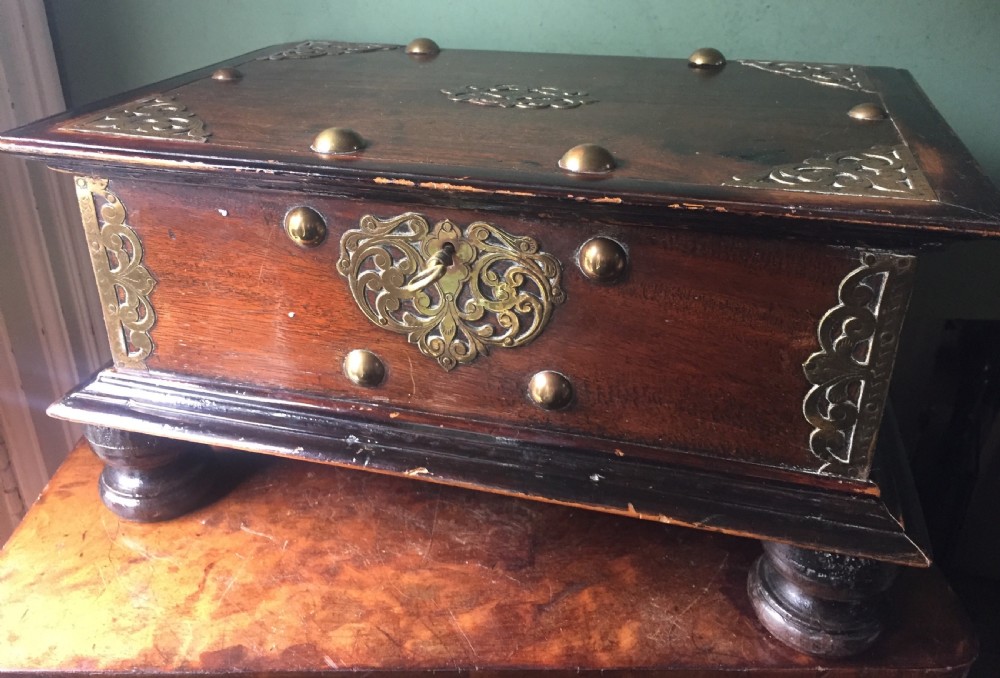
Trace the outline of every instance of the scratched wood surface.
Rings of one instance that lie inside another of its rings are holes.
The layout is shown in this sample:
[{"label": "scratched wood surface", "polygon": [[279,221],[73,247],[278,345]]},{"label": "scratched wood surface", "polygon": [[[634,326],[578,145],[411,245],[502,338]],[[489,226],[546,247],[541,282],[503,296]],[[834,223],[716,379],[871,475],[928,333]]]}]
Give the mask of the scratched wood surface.
[{"label": "scratched wood surface", "polygon": [[[44,157],[63,166],[99,164],[202,175],[200,180],[259,185],[289,183],[354,192],[390,188],[394,193],[435,202],[457,197],[486,206],[519,202],[510,191],[541,208],[594,199],[679,213],[722,207],[733,214],[720,221],[767,214],[781,218],[757,226],[770,234],[796,232],[816,239],[816,220],[838,219],[840,233],[854,226],[870,235],[923,243],[953,236],[998,236],[1000,196],[906,72],[887,68],[858,68],[866,91],[824,85],[757,69],[734,60],[719,72],[691,69],[685,60],[453,50],[446,45],[438,57],[414,59],[397,50],[306,59],[254,61],[255,53],[230,60],[245,76],[235,84],[208,79],[212,66],[22,128],[0,138],[0,149]],[[764,178],[777,166],[827,154],[901,143],[900,132],[940,198],[936,201],[833,195],[733,187],[734,178]],[[204,121],[211,133],[207,143],[94,134],[61,129],[69,119],[92,117],[97,110],[117,107],[151,94],[174,96]],[[440,90],[503,84],[541,86],[586,92],[598,102],[566,110],[493,108],[450,101]],[[597,182],[565,175],[555,163],[567,149],[584,142],[603,144],[614,153],[619,168]],[[308,148],[316,133],[332,125],[351,127],[364,137],[368,146],[357,157],[335,158],[315,154]],[[861,123],[848,117],[847,110],[861,102],[876,102],[888,109],[893,121]]]},{"label": "scratched wood surface", "polygon": [[93,487],[101,466],[83,444],[74,451],[0,555],[0,674],[136,673],[161,675],[241,673],[259,675],[348,672],[362,669],[405,676],[440,670],[466,675],[575,675],[603,671],[612,676],[704,676],[723,669],[755,675],[891,676],[964,675],[976,652],[967,624],[946,584],[935,570],[906,570],[893,591],[887,635],[873,651],[854,661],[820,663],[772,641],[754,619],[745,595],[745,573],[760,549],[754,542],[627,520],[606,515],[252,455],[223,455],[229,494],[217,504],[173,522],[151,525],[123,523],[99,505]]},{"label": "scratched wood surface", "polygon": [[[114,179],[111,183],[144,247],[144,264],[158,282],[151,296],[157,319],[151,334],[156,349],[146,362],[149,370],[360,401],[376,400],[401,409],[450,417],[447,427],[477,430],[500,423],[600,438],[609,457],[624,444],[638,444],[634,453],[659,460],[676,458],[678,449],[721,459],[813,473],[830,465],[806,447],[812,426],[802,418],[802,400],[810,387],[800,367],[818,347],[815,327],[836,301],[839,282],[860,264],[858,250],[685,231],[658,232],[655,219],[641,229],[606,220],[584,223],[530,215],[519,217],[440,207],[423,211],[431,225],[447,218],[462,228],[482,218],[512,234],[532,237],[561,263],[565,302],[555,307],[549,324],[529,346],[494,350],[448,373],[403,336],[375,324],[357,307],[347,278],[337,272],[342,235],[369,213],[385,219],[413,210],[411,205],[335,199],[292,192],[218,191],[168,183]],[[614,238],[630,252],[628,278],[615,285],[595,285],[574,265],[577,250],[595,235]],[[285,212],[302,203],[320,211],[329,225],[329,235],[320,246],[305,251],[289,241],[281,225]],[[542,369],[566,374],[574,386],[575,402],[558,412],[539,409],[525,397],[531,376]],[[351,384],[343,374],[343,357],[358,347],[376,352],[385,364],[388,376],[376,391]],[[862,480],[868,475],[865,461],[854,464]]]}]

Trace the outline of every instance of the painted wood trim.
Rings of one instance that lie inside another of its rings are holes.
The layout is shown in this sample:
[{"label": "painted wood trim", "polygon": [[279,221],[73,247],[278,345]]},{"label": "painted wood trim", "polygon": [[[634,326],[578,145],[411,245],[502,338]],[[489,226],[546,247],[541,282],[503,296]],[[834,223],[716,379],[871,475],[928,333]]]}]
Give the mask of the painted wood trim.
[{"label": "painted wood trim", "polygon": [[[5,241],[0,257],[0,374],[0,417],[10,463],[9,480],[14,478],[25,503],[32,502],[81,433],[78,427],[46,418],[44,409],[109,358],[100,320],[93,312],[99,310],[70,180],[39,165],[6,156],[0,159],[0,229]],[[0,129],[8,129],[65,109],[44,6],[41,0],[6,0],[0,3]],[[0,520],[0,527],[18,520],[4,501],[0,508],[8,520]]]}]

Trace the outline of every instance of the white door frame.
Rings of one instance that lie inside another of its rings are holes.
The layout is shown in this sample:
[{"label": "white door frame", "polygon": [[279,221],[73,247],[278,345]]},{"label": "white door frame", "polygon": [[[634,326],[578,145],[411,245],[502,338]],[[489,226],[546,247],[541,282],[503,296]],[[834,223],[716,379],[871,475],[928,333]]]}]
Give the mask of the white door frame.
[{"label": "white door frame", "polygon": [[[108,360],[109,354],[71,180],[36,163],[2,155],[0,159],[0,495],[0,543],[37,495],[79,436],[79,427],[46,417],[44,409]],[[0,5],[0,130],[6,130],[61,111],[65,108],[43,0],[1,0]]]}]

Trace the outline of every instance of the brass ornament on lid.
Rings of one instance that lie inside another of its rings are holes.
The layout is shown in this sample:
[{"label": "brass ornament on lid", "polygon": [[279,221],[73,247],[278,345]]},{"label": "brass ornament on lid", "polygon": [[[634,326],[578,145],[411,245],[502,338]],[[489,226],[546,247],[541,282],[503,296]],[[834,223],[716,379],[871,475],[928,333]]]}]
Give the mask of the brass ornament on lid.
[{"label": "brass ornament on lid", "polygon": [[560,88],[548,86],[538,87],[507,84],[490,86],[467,85],[463,87],[441,90],[451,101],[464,102],[480,106],[523,109],[570,109],[598,101],[585,92],[564,90]]},{"label": "brass ornament on lid", "polygon": [[257,61],[301,60],[329,56],[336,56],[394,50],[399,49],[401,45],[370,43],[355,43],[313,40],[308,40],[270,54],[258,57]]},{"label": "brass ornament on lid", "polygon": [[856,105],[849,110],[848,114],[851,118],[862,121],[880,121],[888,118],[888,114],[885,109],[878,105],[870,102]]},{"label": "brass ornament on lid", "polygon": [[316,210],[305,206],[298,206],[288,211],[283,220],[284,229],[289,238],[298,246],[304,248],[312,248],[318,246],[324,241],[327,234],[327,227],[324,219]]},{"label": "brass ornament on lid", "polygon": [[871,93],[872,89],[862,67],[850,65],[794,62],[785,62],[750,60],[742,60],[737,62],[744,66],[792,78],[806,81],[825,86]]},{"label": "brass ornament on lid", "polygon": [[343,361],[343,371],[349,380],[356,385],[369,388],[379,386],[385,378],[385,366],[381,359],[370,351],[362,349],[356,349],[349,352]]},{"label": "brass ornament on lid", "polygon": [[575,146],[567,151],[558,161],[559,167],[567,171],[577,174],[605,174],[613,170],[616,164],[610,151],[598,145],[590,143],[586,143]]},{"label": "brass ornament on lid", "polygon": [[555,371],[546,370],[535,373],[528,384],[528,397],[536,405],[543,409],[550,410],[556,410],[564,408],[572,402],[574,393],[572,385],[565,376]]},{"label": "brass ornament on lid", "polygon": [[720,68],[726,64],[726,60],[723,54],[718,50],[714,48],[707,47],[695,50],[690,56],[688,62],[689,67],[696,68]]},{"label": "brass ornament on lid", "polygon": [[223,82],[235,82],[243,78],[243,74],[235,68],[229,67],[221,68],[214,71],[211,76],[212,80]]},{"label": "brass ornament on lid", "polygon": [[408,43],[405,48],[405,53],[414,56],[433,56],[439,54],[440,48],[434,40],[424,37],[419,37]]},{"label": "brass ornament on lid", "polygon": [[614,240],[604,237],[596,237],[587,241],[582,247],[578,256],[578,261],[581,271],[591,280],[602,283],[610,283],[618,280],[625,270],[627,263],[627,256],[622,246]]},{"label": "brass ornament on lid", "polygon": [[421,353],[437,362],[446,371],[469,364],[496,348],[513,348],[525,345],[538,337],[565,296],[560,284],[561,265],[553,255],[539,251],[539,244],[531,237],[513,235],[485,222],[475,222],[463,229],[446,219],[431,226],[421,214],[406,213],[384,220],[369,214],[362,217],[358,228],[345,231],[336,270],[346,278],[351,295],[364,315],[375,325],[405,336]]},{"label": "brass ornament on lid", "polygon": [[204,121],[177,99],[176,95],[152,95],[112,109],[106,109],[81,119],[72,120],[61,126],[63,130],[128,137],[168,139],[178,141],[205,143],[211,134]]},{"label": "brass ornament on lid", "polygon": [[362,137],[355,131],[345,127],[330,127],[317,134],[310,148],[315,152],[326,155],[345,155],[354,153],[364,148],[365,143]]},{"label": "brass ornament on lid", "polygon": [[840,195],[936,201],[937,197],[907,146],[901,144],[896,146],[876,146],[858,151],[842,151],[774,167],[766,177],[748,178],[735,177],[723,185]]}]

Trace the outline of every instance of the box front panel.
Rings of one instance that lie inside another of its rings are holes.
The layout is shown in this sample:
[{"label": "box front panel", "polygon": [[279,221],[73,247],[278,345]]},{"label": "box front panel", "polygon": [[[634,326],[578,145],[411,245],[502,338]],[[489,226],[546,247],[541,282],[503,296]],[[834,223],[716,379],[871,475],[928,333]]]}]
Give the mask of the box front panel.
[{"label": "box front panel", "polygon": [[[128,228],[141,244],[143,267],[155,284],[133,295],[146,300],[153,314],[117,365],[268,388],[314,398],[378,404],[414,421],[424,412],[448,427],[480,431],[519,429],[581,435],[610,455],[639,455],[654,459],[727,460],[800,471],[864,477],[887,378],[900,317],[909,285],[890,285],[899,261],[850,249],[694,232],[676,214],[643,226],[615,223],[612,211],[597,209],[574,220],[441,208],[406,217],[408,206],[270,191],[225,190],[115,179],[107,192],[125,207]],[[307,205],[326,222],[327,236],[313,246],[296,245],[282,226],[290,209]],[[367,385],[345,362],[356,349],[378,359],[377,385]],[[612,244],[611,263],[587,261],[593,237]],[[97,195],[98,229],[116,213]],[[449,245],[450,257],[433,256]],[[148,337],[148,350],[134,351]]]}]

